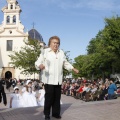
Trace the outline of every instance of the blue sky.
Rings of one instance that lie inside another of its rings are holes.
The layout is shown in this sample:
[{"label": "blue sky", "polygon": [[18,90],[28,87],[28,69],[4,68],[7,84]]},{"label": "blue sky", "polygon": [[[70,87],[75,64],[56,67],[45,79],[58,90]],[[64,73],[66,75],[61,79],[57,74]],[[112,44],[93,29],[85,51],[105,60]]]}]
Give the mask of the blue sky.
[{"label": "blue sky", "polygon": [[[20,16],[21,21],[24,26],[26,31],[32,29],[33,25],[32,25],[34,21],[35,25],[35,28],[42,36],[46,44],[48,43],[48,39],[52,36],[55,35],[59,36],[61,40],[61,44],[60,48],[64,50],[65,51],[70,51],[70,58],[74,59],[76,57],[87,53],[86,49],[88,45],[90,40],[95,37],[99,30],[103,29],[105,24],[104,18],[106,17],[108,18],[113,16],[114,15],[120,15],[120,0],[18,0],[19,3],[22,10],[22,12]],[[0,9],[2,9],[2,7],[6,5],[6,0],[0,0]],[[4,13],[0,12],[0,24],[3,20],[3,14]]]}]

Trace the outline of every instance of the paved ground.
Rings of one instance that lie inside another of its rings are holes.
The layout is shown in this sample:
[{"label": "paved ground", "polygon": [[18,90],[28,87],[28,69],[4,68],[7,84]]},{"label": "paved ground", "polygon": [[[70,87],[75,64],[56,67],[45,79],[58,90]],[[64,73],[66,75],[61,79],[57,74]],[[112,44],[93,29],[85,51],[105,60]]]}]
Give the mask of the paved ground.
[{"label": "paved ground", "polygon": [[[120,120],[120,98],[119,98],[115,100],[104,101],[88,102],[82,102],[84,101],[74,99],[73,97],[62,95],[62,100],[63,104],[61,106],[61,111],[62,119],[60,120]],[[14,109],[10,108],[9,109],[6,107],[2,105],[2,102],[0,105],[0,120],[44,120],[43,109],[43,107],[39,107],[25,108]],[[9,92],[6,91],[8,100],[9,100]],[[51,117],[51,120],[55,120],[56,119]]]}]

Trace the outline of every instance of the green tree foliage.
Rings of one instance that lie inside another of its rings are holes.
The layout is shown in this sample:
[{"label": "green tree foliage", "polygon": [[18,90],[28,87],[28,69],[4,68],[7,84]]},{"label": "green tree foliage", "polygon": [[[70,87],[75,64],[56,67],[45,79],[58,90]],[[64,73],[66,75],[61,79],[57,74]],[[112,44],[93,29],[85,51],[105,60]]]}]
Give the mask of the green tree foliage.
[{"label": "green tree foliage", "polygon": [[[14,53],[8,56],[10,57],[12,62],[10,63],[17,68],[21,69],[23,74],[32,74],[40,72],[37,70],[36,69],[34,64],[38,57],[39,57],[40,53],[40,42],[38,40],[34,40],[30,38],[26,41],[23,42],[25,42],[25,46],[20,48],[22,49],[18,52],[16,51],[12,52]],[[66,51],[65,54],[67,60],[71,63],[72,63],[72,61],[69,57],[69,52],[71,51]],[[70,72],[65,69],[63,71],[63,76],[65,77],[71,73],[72,72]]]},{"label": "green tree foliage", "polygon": [[40,41],[31,39],[32,38],[28,38],[28,39],[27,41],[23,41],[25,42],[25,46],[20,48],[22,49],[18,52],[16,51],[12,52],[14,53],[8,56],[10,57],[12,62],[10,63],[12,64],[17,68],[21,69],[23,74],[31,74],[38,73],[38,71],[36,69],[34,64],[38,57],[40,53]]},{"label": "green tree foliage", "polygon": [[105,18],[105,26],[103,30],[99,31],[95,38],[92,38],[90,41],[88,46],[87,47],[87,55],[81,55],[75,58],[75,61],[74,66],[80,66],[78,67],[80,71],[79,77],[80,76],[88,77],[90,76],[94,73],[97,76],[99,76],[103,74],[106,76],[110,75],[113,72],[111,71],[120,72],[120,37],[120,17],[116,16],[115,18],[115,16],[111,18]]},{"label": "green tree foliage", "polygon": [[107,49],[112,52],[114,52],[114,54],[116,54],[119,58],[120,56],[120,17],[116,16],[118,17],[113,17],[110,19],[106,18],[105,21],[106,21],[106,25],[104,29],[103,34],[105,42],[105,46],[106,45],[109,47]]},{"label": "green tree foliage", "polygon": [[107,56],[109,61],[108,61],[111,65],[112,69],[114,69],[114,71],[119,72],[120,72],[120,68],[119,70],[120,66],[120,17],[116,16],[117,17],[113,16],[111,19],[107,18],[105,18],[106,24],[104,30],[103,29],[104,44],[106,46]]}]

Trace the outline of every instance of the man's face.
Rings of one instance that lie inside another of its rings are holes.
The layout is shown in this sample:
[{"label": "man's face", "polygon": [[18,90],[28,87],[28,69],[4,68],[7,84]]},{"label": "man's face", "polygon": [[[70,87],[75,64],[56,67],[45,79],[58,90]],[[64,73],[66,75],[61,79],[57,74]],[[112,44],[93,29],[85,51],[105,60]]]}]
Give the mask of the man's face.
[{"label": "man's face", "polygon": [[59,41],[56,39],[52,39],[50,44],[50,48],[55,52],[58,50],[59,46]]},{"label": "man's face", "polygon": [[111,79],[110,81],[111,85],[113,82]]}]

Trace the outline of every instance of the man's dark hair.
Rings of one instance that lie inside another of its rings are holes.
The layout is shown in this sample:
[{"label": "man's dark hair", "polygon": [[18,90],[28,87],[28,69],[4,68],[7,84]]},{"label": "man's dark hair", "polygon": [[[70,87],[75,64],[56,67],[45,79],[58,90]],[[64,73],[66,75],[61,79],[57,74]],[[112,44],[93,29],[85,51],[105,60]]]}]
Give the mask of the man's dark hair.
[{"label": "man's dark hair", "polygon": [[50,47],[50,44],[53,39],[57,39],[59,42],[59,46],[60,44],[60,38],[57,36],[53,36],[51,37],[50,38],[48,43],[48,47]]}]

